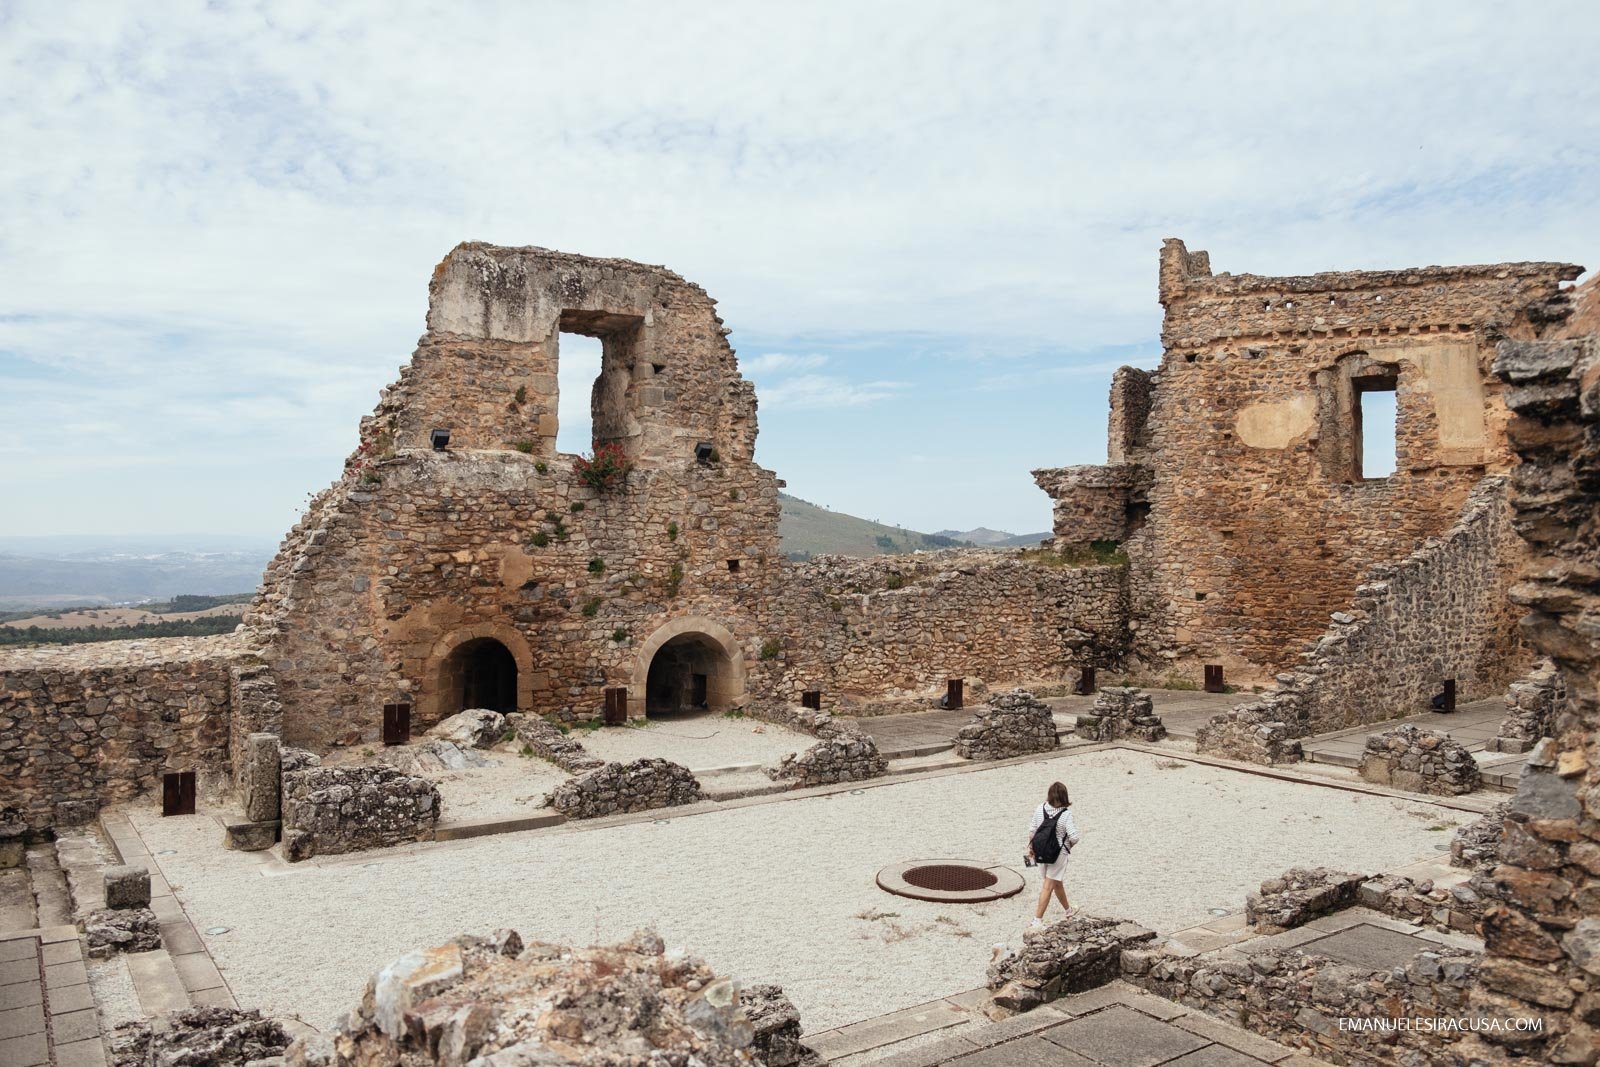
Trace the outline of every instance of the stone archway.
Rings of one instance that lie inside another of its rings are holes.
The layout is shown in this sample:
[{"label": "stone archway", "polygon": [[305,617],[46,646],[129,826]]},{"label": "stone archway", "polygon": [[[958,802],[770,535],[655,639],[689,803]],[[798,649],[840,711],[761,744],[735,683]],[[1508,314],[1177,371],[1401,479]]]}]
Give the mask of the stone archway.
[{"label": "stone archway", "polygon": [[746,671],[741,648],[730,630],[708,618],[692,616],[674,620],[657,629],[641,646],[629,685],[629,711],[650,715],[669,715],[707,710],[715,712],[728,710],[745,702]]},{"label": "stone archway", "polygon": [[502,712],[529,711],[532,703],[532,657],[524,638],[513,627],[496,623],[484,623],[454,631],[436,642],[424,668],[418,700],[418,726],[426,727],[469,707],[481,707]]}]

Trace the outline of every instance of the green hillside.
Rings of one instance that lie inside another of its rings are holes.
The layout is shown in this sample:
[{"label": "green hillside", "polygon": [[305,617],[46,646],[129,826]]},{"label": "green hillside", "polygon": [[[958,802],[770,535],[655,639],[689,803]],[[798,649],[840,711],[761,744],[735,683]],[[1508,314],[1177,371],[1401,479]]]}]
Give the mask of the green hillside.
[{"label": "green hillside", "polygon": [[804,558],[821,553],[835,553],[856,556],[866,556],[950,547],[963,543],[947,537],[926,534],[885,525],[829,510],[791,496],[780,494],[780,537],[782,550],[792,559]]}]

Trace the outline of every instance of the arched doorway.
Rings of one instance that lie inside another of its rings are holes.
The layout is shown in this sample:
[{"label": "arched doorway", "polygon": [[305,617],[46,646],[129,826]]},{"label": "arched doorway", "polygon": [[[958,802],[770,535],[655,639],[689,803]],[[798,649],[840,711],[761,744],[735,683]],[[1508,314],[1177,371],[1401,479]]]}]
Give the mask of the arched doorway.
[{"label": "arched doorway", "polygon": [[482,637],[464,642],[453,650],[441,666],[440,691],[440,709],[443,716],[469,709],[484,709],[504,713],[517,711],[518,669],[516,659],[506,646],[494,638]]},{"label": "arched doorway", "polygon": [[689,617],[664,625],[644,643],[635,670],[629,699],[639,702],[649,718],[726,711],[745,700],[745,671],[739,646],[727,629],[705,618]]}]

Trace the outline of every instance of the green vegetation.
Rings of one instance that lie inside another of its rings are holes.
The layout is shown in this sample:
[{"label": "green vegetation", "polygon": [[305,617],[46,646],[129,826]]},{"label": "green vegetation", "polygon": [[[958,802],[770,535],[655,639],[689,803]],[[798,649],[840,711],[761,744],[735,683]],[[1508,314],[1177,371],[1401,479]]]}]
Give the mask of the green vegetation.
[{"label": "green vegetation", "polygon": [[526,454],[531,454],[536,446],[535,442],[531,440],[518,440],[513,446],[520,452]]},{"label": "green vegetation", "polygon": [[535,463],[535,468],[538,473],[543,474],[548,473],[548,465],[545,461],[541,460]]},{"label": "green vegetation", "polygon": [[862,557],[961,546],[968,544],[946,536],[916,532],[831,511],[797,498],[779,493],[781,547],[791,560],[803,560],[820,553],[837,553]]},{"label": "green vegetation", "polygon": [[666,585],[666,595],[670,598],[677,596],[684,577],[684,568],[682,562],[674,562],[670,570]]},{"label": "green vegetation", "polygon": [[612,631],[611,638],[613,642],[620,643],[626,642],[629,637],[628,631],[624,628],[618,627]]},{"label": "green vegetation", "polygon": [[520,384],[514,393],[514,401],[518,406],[526,402],[527,394],[526,386]]},{"label": "green vegetation", "polygon": [[139,605],[145,610],[158,614],[185,613],[206,610],[219,606],[250,603],[254,598],[255,593],[241,593],[215,596],[201,595],[176,595],[166,602]]},{"label": "green vegetation", "polygon": [[586,507],[585,501],[575,501],[570,504],[569,511],[574,514],[580,513],[584,511]]},{"label": "green vegetation", "polygon": [[667,527],[667,534],[669,541],[675,542],[679,535],[679,524],[675,521],[670,521]]},{"label": "green vegetation", "polygon": [[590,559],[587,566],[588,573],[599,576],[604,573],[606,569],[606,565],[603,559],[596,557]]},{"label": "green vegetation", "polygon": [[550,544],[550,537],[545,531],[541,530],[533,533],[529,539],[529,543],[536,547],[544,547]]},{"label": "green vegetation", "polygon": [[1093,541],[1088,548],[1070,548],[1059,551],[1043,548],[1017,550],[1017,558],[1044,566],[1064,567],[1099,566],[1105,565],[1124,566],[1128,564],[1128,558],[1117,541]]},{"label": "green vegetation", "polygon": [[886,577],[885,585],[888,590],[896,590],[904,587],[908,583],[903,574],[896,572],[890,572]]},{"label": "green vegetation", "polygon": [[762,643],[759,653],[759,658],[763,661],[769,661],[777,659],[781,651],[781,644],[777,638],[768,638]]},{"label": "green vegetation", "polygon": [[582,614],[586,617],[593,617],[597,615],[603,602],[599,597],[591,597],[582,606]]},{"label": "green vegetation", "polygon": [[55,644],[72,644],[131,639],[206,636],[232,632],[243,621],[240,615],[228,614],[188,620],[165,621],[124,626],[101,626],[46,628],[35,626],[24,627],[0,627],[0,647],[10,647]]},{"label": "green vegetation", "polygon": [[376,470],[368,469],[362,474],[362,481],[364,484],[373,485],[381,484],[382,478]]}]

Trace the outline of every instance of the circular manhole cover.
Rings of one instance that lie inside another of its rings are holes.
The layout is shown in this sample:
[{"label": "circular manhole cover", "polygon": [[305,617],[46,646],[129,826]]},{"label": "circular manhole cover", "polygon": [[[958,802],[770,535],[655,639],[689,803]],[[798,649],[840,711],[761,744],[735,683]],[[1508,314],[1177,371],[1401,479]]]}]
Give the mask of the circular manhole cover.
[{"label": "circular manhole cover", "polygon": [[894,894],[920,900],[948,903],[975,903],[1004,898],[1017,894],[1024,886],[1024,880],[1020,874],[1007,867],[974,861],[950,860],[924,860],[900,864],[885,868],[878,873],[877,883],[880,888]]}]

